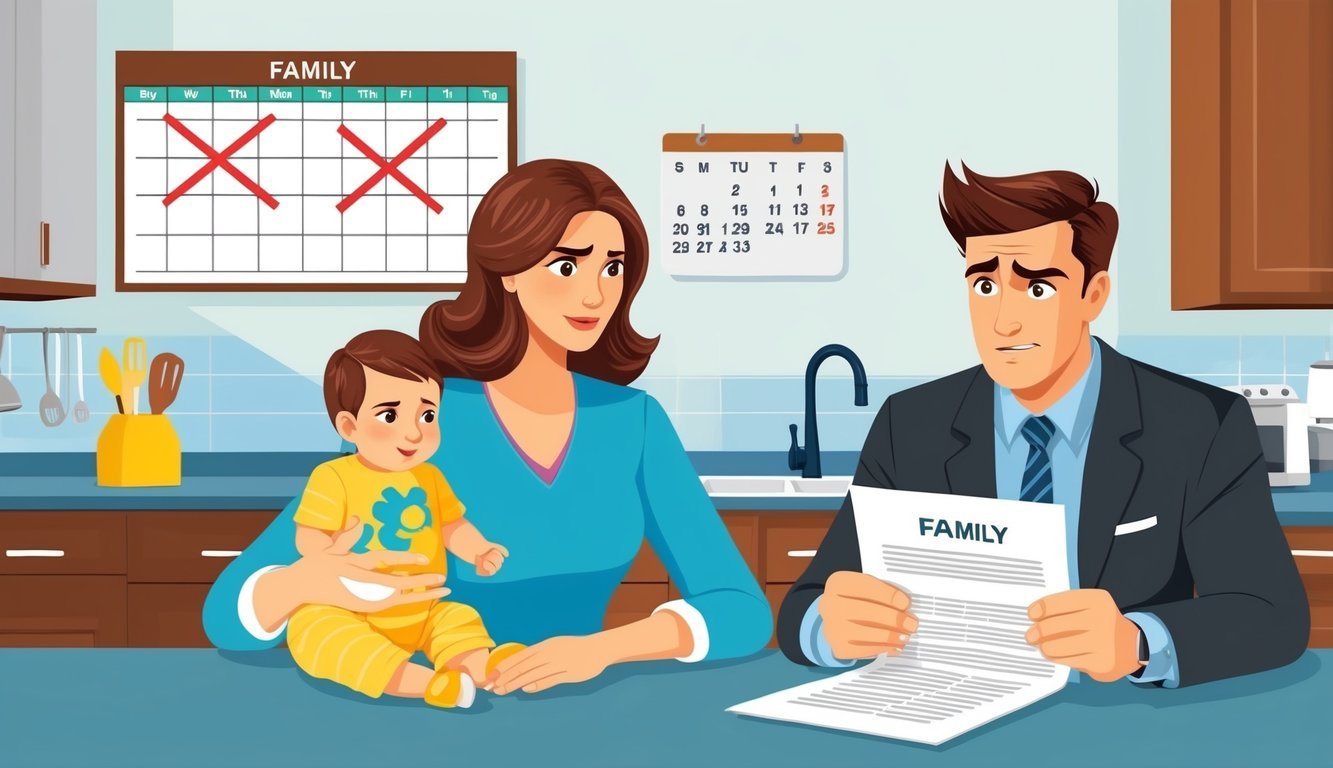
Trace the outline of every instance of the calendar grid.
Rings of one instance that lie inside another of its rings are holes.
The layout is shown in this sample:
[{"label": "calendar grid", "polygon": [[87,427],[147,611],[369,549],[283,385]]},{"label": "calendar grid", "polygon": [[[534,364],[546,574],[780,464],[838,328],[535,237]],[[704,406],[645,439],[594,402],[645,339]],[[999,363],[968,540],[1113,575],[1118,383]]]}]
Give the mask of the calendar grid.
[{"label": "calendar grid", "polygon": [[[513,54],[456,54],[400,52],[291,54],[252,52],[121,52],[117,52],[117,288],[121,290],[412,290],[461,287],[466,268],[466,240],[476,199],[515,163],[516,127],[513,102],[517,59]],[[270,85],[258,85],[238,72],[265,73],[288,56],[308,60],[294,71],[332,73],[331,82],[287,80],[275,74]],[[400,85],[431,71],[467,85]],[[342,69],[311,65],[312,58],[340,58]],[[176,83],[153,82],[167,71]]]}]

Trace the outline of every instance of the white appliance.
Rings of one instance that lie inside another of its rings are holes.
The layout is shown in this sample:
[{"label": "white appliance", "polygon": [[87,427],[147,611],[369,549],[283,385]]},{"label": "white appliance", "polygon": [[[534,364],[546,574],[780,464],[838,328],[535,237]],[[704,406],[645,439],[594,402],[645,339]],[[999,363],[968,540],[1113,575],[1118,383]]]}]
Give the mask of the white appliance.
[{"label": "white appliance", "polygon": [[[1310,454],[1309,443],[1310,407],[1301,402],[1292,387],[1282,384],[1233,385],[1225,388],[1242,394],[1249,404],[1259,432],[1262,449],[1267,466],[1270,486],[1301,486],[1310,484]],[[1313,393],[1314,383],[1312,374],[1310,385]],[[1328,372],[1333,375],[1333,361]]]}]

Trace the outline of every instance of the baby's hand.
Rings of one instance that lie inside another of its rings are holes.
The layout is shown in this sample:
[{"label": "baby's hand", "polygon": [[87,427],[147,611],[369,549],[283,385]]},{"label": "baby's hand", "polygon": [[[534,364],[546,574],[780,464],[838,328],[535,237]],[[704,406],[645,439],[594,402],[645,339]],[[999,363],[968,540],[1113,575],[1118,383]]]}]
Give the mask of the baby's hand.
[{"label": "baby's hand", "polygon": [[488,542],[483,553],[473,561],[479,576],[492,576],[501,568],[505,559],[509,554],[508,550],[503,545]]}]

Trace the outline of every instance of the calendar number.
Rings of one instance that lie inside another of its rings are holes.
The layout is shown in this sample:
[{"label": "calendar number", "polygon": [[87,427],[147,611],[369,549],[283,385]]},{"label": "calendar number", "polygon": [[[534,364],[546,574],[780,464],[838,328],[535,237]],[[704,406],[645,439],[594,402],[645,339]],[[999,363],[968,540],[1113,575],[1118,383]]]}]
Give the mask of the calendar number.
[{"label": "calendar number", "polygon": [[736,197],[740,195],[740,184],[732,184],[731,196]]},{"label": "calendar number", "polygon": [[744,216],[748,214],[748,204],[736,204],[732,206],[734,215]]},{"label": "calendar number", "polygon": [[672,225],[672,234],[677,236],[688,235],[689,231],[688,224],[679,222]]},{"label": "calendar number", "polygon": [[820,204],[820,216],[829,216],[833,215],[835,208],[835,204],[832,203]]},{"label": "calendar number", "polygon": [[685,217],[685,206],[682,204],[677,206],[677,216],[681,217]]},{"label": "calendar number", "polygon": [[780,235],[784,233],[783,226],[781,223],[777,223],[767,222],[766,227],[765,234],[770,235],[776,234]]},{"label": "calendar number", "polygon": [[796,215],[803,216],[808,215],[809,211],[809,205],[805,203],[797,203],[793,205]]},{"label": "calendar number", "polygon": [[686,241],[675,241],[673,244],[673,253],[682,254],[687,254],[690,252],[689,243]]},{"label": "calendar number", "polygon": [[709,206],[706,204],[702,204],[700,207],[700,216],[707,216],[709,213]]},{"label": "calendar number", "polygon": [[742,221],[741,223],[723,224],[723,234],[744,235],[748,235],[750,232],[750,224]]},{"label": "calendar number", "polygon": [[821,198],[828,198],[830,195],[829,185],[825,184],[826,185],[821,185]]},{"label": "calendar number", "polygon": [[831,222],[819,222],[817,228],[817,234],[822,235],[831,235],[835,234],[835,223]]}]

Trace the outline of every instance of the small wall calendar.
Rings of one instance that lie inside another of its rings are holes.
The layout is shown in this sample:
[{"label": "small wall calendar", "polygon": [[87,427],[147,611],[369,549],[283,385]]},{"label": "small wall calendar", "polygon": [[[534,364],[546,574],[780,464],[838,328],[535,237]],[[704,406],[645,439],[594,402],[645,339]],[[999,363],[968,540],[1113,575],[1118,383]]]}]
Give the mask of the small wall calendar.
[{"label": "small wall calendar", "polygon": [[517,59],[514,52],[300,52],[118,51],[117,56],[117,289],[127,290],[450,290],[465,282],[466,241],[472,214],[491,185],[514,166],[517,152],[516,91]]},{"label": "small wall calendar", "polygon": [[830,278],[841,275],[845,267],[844,142],[841,134],[709,134],[673,133],[663,135],[661,177],[661,253],[668,272],[674,276],[703,278],[792,277]]}]

